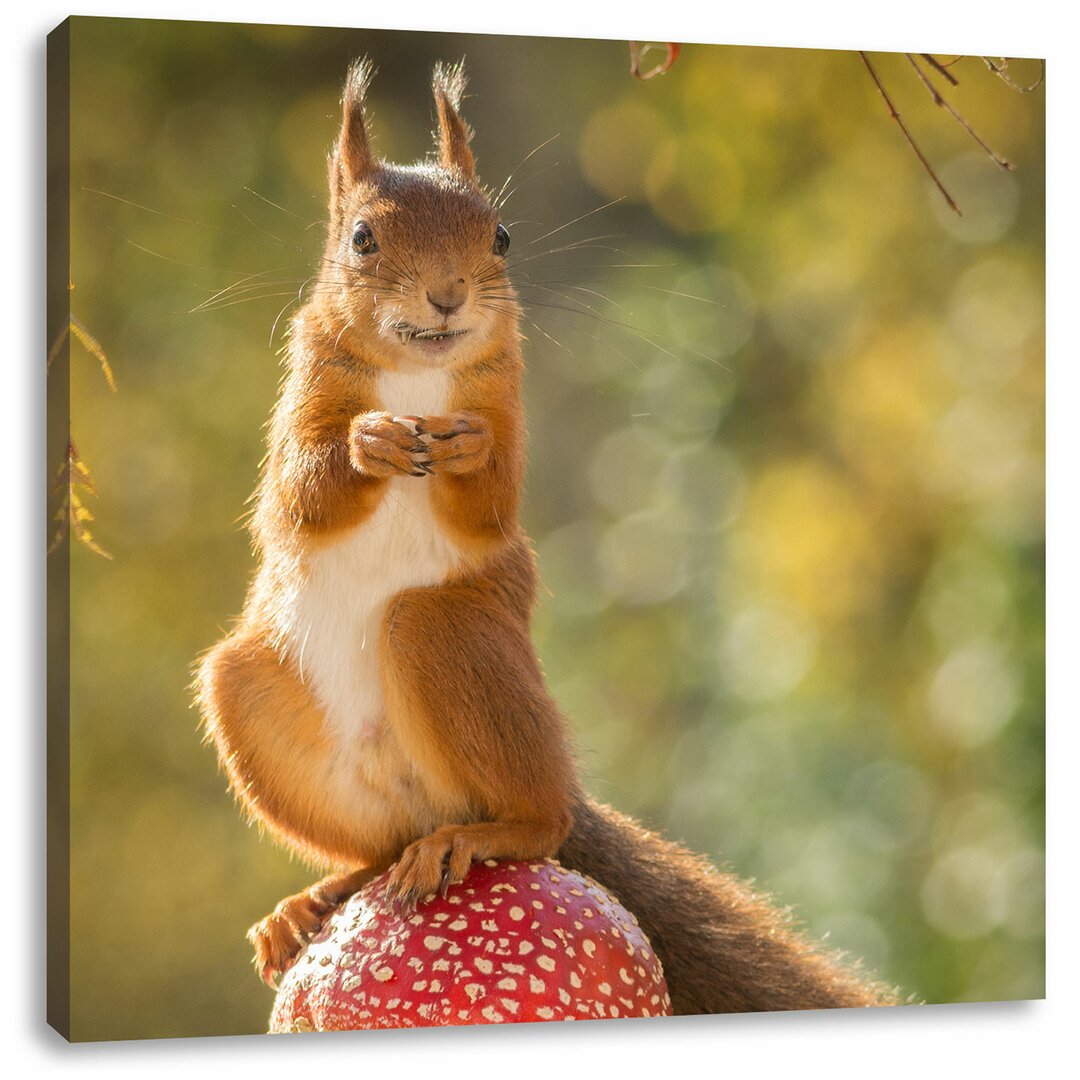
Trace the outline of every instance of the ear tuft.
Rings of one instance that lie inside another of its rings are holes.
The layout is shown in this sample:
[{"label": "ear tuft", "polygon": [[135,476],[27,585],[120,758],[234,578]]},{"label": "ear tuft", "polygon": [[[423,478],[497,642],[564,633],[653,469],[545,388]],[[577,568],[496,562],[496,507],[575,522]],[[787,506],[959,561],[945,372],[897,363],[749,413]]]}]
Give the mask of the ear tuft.
[{"label": "ear tuft", "polygon": [[463,59],[453,66],[438,62],[434,68],[432,84],[438,118],[438,127],[436,134],[439,162],[445,168],[457,170],[470,179],[475,177],[475,162],[469,146],[473,133],[469,125],[464,121],[459,112],[466,85]]},{"label": "ear tuft", "polygon": [[342,97],[342,126],[333,156],[339,182],[354,183],[375,166],[368,139],[364,109],[364,101],[375,69],[369,58],[363,57],[351,62],[347,72]]}]

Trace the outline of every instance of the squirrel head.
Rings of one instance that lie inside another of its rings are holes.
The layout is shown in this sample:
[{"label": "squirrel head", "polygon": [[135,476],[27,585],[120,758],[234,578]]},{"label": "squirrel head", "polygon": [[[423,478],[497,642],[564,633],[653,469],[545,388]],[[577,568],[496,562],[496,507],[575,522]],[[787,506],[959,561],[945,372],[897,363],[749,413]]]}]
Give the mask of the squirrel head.
[{"label": "squirrel head", "polygon": [[370,62],[361,59],[350,66],[342,99],[342,127],[329,159],[329,222],[318,302],[343,347],[378,365],[397,369],[454,366],[490,356],[503,340],[517,335],[518,306],[506,274],[505,255],[511,240],[492,201],[477,180],[470,144],[472,133],[459,111],[465,80],[462,66],[435,66],[433,86],[438,121],[434,159],[405,167],[376,159],[370,146],[364,100],[372,73]]}]

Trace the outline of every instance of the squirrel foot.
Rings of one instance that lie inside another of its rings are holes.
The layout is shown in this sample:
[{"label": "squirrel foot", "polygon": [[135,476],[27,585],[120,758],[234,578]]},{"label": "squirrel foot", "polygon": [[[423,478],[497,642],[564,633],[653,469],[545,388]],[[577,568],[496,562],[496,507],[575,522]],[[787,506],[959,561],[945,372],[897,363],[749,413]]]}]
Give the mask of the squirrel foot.
[{"label": "squirrel foot", "polygon": [[464,881],[472,861],[478,852],[466,827],[447,826],[408,846],[390,874],[385,895],[389,903],[398,902],[404,915],[412,914],[420,901],[439,893],[445,897],[450,886]]}]

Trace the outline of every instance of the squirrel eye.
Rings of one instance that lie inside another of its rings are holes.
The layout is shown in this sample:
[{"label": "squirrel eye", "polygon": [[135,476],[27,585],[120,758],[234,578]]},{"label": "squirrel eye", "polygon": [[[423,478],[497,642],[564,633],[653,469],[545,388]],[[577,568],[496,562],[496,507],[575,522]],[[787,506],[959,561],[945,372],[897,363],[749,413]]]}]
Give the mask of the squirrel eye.
[{"label": "squirrel eye", "polygon": [[508,230],[500,223],[496,229],[495,238],[493,248],[494,253],[500,257],[505,255],[510,246],[511,239]]},{"label": "squirrel eye", "polygon": [[352,238],[352,242],[357,251],[363,254],[369,254],[378,250],[378,246],[375,241],[372,229],[366,222],[359,222],[355,227]]}]

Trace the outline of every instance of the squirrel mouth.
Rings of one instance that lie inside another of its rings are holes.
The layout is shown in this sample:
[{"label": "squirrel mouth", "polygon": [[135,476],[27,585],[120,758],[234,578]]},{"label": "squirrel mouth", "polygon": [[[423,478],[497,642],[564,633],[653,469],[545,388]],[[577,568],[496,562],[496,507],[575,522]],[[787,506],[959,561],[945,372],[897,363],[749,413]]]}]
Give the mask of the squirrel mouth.
[{"label": "squirrel mouth", "polygon": [[439,341],[461,336],[467,333],[468,329],[442,330],[435,328],[423,328],[405,323],[398,323],[393,326],[394,331],[398,336],[402,344],[407,344],[411,341]]}]

